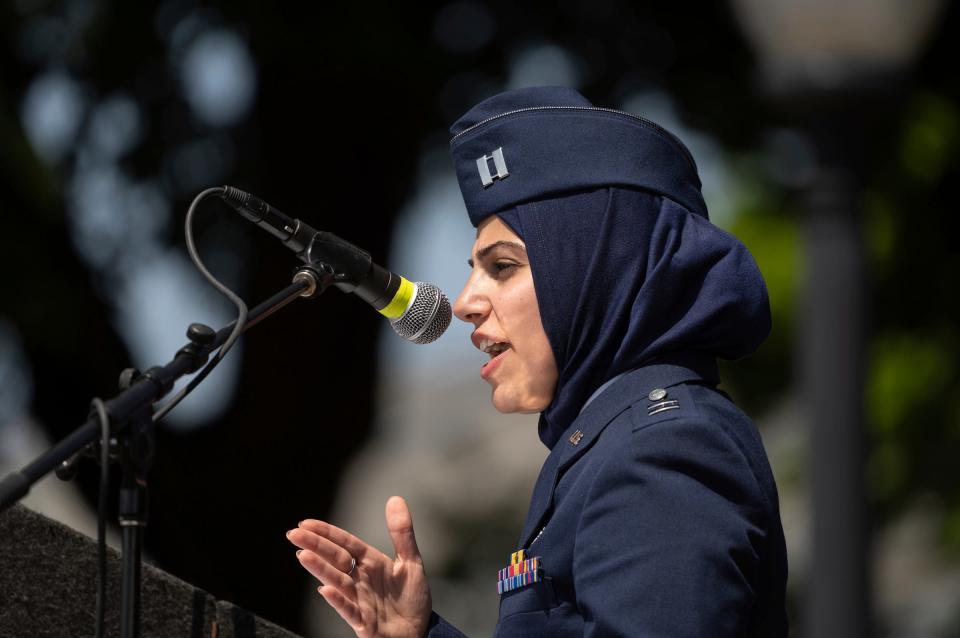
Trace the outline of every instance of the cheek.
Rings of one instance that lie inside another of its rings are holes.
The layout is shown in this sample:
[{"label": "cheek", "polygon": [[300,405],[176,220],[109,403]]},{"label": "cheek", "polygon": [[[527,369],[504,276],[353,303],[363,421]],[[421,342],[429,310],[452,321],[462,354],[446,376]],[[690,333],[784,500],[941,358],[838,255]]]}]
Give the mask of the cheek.
[{"label": "cheek", "polygon": [[529,376],[528,382],[536,387],[538,394],[553,391],[558,375],[555,359],[541,320],[532,283],[527,289],[519,290],[503,296],[501,307],[503,311],[500,318],[507,330],[524,369]]},{"label": "cheek", "polygon": [[500,294],[494,303],[497,318],[515,349],[525,355],[532,355],[536,349],[539,334],[544,333],[531,285]]},{"label": "cheek", "polygon": [[554,355],[545,334],[542,332],[532,339],[527,367],[533,392],[539,396],[552,398],[558,378],[558,373]]}]

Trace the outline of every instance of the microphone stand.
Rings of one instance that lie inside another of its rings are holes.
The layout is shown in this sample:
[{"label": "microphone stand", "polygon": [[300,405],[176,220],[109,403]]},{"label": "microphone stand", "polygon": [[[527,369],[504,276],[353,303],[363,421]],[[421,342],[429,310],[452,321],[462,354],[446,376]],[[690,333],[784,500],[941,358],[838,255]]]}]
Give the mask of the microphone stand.
[{"label": "microphone stand", "polygon": [[[115,453],[110,458],[119,461],[123,471],[119,500],[119,518],[122,534],[121,637],[136,638],[140,633],[140,582],[142,534],[146,525],[147,475],[153,456],[153,405],[172,389],[176,380],[203,367],[214,350],[226,341],[234,326],[234,322],[216,332],[204,324],[192,323],[186,332],[190,342],[177,351],[173,360],[162,366],[153,367],[141,373],[131,367],[120,374],[120,393],[104,403],[112,436],[116,437]],[[9,474],[0,481],[0,514],[25,496],[33,484],[55,469],[61,478],[70,479],[75,472],[75,466],[82,452],[91,450],[100,433],[100,420],[94,411],[86,422],[22,469]],[[326,264],[314,262],[298,268],[290,285],[249,311],[244,332],[299,297],[314,298],[335,282],[334,270]]]}]

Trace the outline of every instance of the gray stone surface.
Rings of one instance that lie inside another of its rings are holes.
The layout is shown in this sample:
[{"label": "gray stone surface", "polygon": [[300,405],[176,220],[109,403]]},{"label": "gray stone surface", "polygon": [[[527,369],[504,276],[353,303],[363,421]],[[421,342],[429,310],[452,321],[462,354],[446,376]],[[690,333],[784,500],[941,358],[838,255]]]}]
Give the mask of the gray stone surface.
[{"label": "gray stone surface", "polygon": [[[60,523],[18,505],[0,514],[0,638],[90,636],[94,634],[97,567],[95,541]],[[141,604],[142,608],[141,627],[143,637],[296,638],[294,634],[227,602],[215,600],[211,595],[155,567],[144,564],[142,574]],[[106,624],[106,636],[119,636],[120,578],[120,555],[108,548],[108,594]]]}]

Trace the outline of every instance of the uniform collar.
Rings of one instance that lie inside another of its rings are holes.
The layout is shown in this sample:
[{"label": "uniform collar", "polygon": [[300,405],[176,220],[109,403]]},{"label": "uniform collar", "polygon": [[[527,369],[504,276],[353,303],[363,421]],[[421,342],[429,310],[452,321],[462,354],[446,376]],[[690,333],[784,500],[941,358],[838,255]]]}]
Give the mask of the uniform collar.
[{"label": "uniform collar", "polygon": [[555,486],[562,472],[585,453],[610,422],[636,402],[646,397],[652,389],[667,388],[683,383],[700,382],[715,385],[720,382],[715,358],[697,354],[683,354],[662,358],[655,363],[632,370],[616,378],[604,389],[601,385],[602,401],[599,392],[594,394],[595,401],[589,401],[579,415],[563,434],[548,456],[535,486],[526,525],[522,533],[519,548],[528,546],[552,504]]},{"label": "uniform collar", "polygon": [[592,401],[602,393],[606,389],[626,374],[627,372],[619,373],[604,383],[598,388],[593,393],[586,401],[578,414],[582,413]]},{"label": "uniform collar", "polygon": [[[711,357],[693,354],[661,358],[657,363],[632,370],[622,375],[606,388],[602,400],[590,401],[563,434],[551,453],[559,452],[563,460],[561,465],[580,455],[615,417],[656,388],[665,388],[692,381],[701,381],[715,385],[720,381],[715,360]],[[577,431],[581,434],[577,443],[573,443],[572,437]]]}]

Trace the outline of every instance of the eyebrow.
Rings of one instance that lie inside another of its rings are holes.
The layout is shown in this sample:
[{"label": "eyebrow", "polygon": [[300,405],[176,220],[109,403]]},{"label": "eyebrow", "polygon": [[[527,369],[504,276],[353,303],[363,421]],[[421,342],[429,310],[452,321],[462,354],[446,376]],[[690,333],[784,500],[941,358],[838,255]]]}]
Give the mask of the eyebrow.
[{"label": "eyebrow", "polygon": [[[490,252],[499,247],[508,247],[526,252],[525,245],[514,242],[505,240],[499,240],[482,248],[476,252],[476,257],[480,260],[484,259]],[[467,262],[472,269],[474,265],[474,261],[471,257]]]}]

